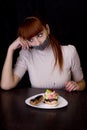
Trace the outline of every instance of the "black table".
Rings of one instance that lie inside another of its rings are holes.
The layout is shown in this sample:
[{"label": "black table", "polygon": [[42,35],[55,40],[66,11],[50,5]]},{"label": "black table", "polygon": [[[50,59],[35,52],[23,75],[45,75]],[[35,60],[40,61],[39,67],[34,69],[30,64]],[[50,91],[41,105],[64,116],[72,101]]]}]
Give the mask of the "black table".
[{"label": "black table", "polygon": [[0,90],[0,126],[1,130],[78,130],[87,130],[87,91],[77,92],[70,92],[72,93],[67,92],[64,90],[56,90],[58,93],[68,101],[68,106],[58,109],[50,109],[52,110],[36,108],[31,107],[26,104],[25,105],[25,100],[29,97],[34,95],[37,94],[45,92],[45,89],[26,88],[22,88],[18,89],[16,88],[8,91]]}]

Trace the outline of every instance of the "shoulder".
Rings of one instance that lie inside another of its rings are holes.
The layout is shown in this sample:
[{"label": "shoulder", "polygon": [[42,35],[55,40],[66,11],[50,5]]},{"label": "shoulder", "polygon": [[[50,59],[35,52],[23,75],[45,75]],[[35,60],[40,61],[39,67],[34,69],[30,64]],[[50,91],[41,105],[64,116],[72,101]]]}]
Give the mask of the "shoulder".
[{"label": "shoulder", "polygon": [[70,45],[65,45],[61,46],[63,50],[67,50],[74,51],[76,50],[76,47],[74,45],[68,44]]},{"label": "shoulder", "polygon": [[75,46],[73,45],[69,45],[71,44],[63,46],[62,47],[62,52],[64,53],[71,54],[75,54],[77,51]]},{"label": "shoulder", "polygon": [[79,56],[76,48],[74,45],[69,45],[71,44],[63,46],[62,45],[62,49],[63,57],[66,59],[71,59],[69,60],[78,59]]}]

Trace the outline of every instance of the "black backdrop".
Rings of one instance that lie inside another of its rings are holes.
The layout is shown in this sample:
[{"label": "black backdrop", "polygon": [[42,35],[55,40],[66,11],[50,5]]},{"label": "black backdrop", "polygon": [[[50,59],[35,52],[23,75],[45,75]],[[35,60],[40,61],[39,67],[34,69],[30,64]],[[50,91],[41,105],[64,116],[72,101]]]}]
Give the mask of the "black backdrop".
[{"label": "black backdrop", "polygon": [[[78,52],[80,57],[83,70],[86,79],[87,75],[87,61],[86,57],[87,53],[86,51],[87,49],[86,45],[87,39],[86,40],[87,30],[87,22],[86,18],[87,14],[87,9],[86,2],[83,0],[11,0],[13,1],[7,0],[0,0],[0,58],[0,74],[1,72],[6,55],[7,49],[9,45],[16,37],[17,29],[18,27],[21,22],[25,17],[33,15],[40,16],[47,20],[47,21],[50,26],[51,30],[54,34],[56,38],[58,38],[61,42],[61,44],[72,44],[76,46]],[[14,61],[15,61],[18,54],[16,52],[16,55],[14,55]]]}]

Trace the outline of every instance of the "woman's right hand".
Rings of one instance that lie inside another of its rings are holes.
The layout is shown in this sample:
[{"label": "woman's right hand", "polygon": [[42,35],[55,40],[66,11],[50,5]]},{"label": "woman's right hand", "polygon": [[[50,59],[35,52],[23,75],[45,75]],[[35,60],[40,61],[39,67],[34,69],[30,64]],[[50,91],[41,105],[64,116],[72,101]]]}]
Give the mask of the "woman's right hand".
[{"label": "woman's right hand", "polygon": [[19,49],[18,48],[22,47],[22,49],[29,49],[29,45],[30,47],[28,40],[24,40],[23,38],[19,37],[10,45],[10,48],[13,50]]}]

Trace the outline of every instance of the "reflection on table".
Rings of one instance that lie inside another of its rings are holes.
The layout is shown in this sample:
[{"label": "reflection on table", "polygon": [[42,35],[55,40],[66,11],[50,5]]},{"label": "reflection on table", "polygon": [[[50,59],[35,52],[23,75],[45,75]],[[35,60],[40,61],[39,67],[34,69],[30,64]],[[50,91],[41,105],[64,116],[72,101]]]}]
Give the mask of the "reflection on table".
[{"label": "reflection on table", "polygon": [[87,93],[86,91],[80,92],[70,92],[72,93],[67,92],[64,90],[56,90],[59,94],[61,96],[67,100],[68,102],[68,106],[58,109],[53,109],[47,110],[49,109],[44,109],[34,108],[25,104],[25,101],[27,98],[36,94],[43,93],[45,92],[45,89],[24,88],[17,89],[15,87],[15,89],[8,91],[6,91],[0,90],[0,124],[1,130],[56,130],[54,129],[60,130],[58,129],[65,130],[78,130],[76,129],[82,130],[86,130],[87,128]]}]

